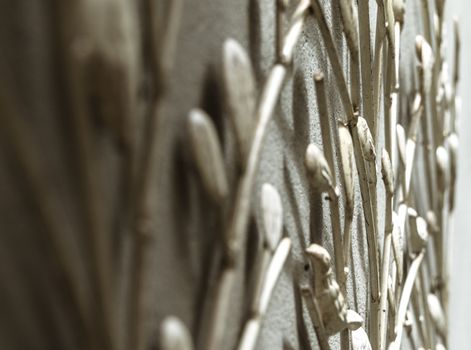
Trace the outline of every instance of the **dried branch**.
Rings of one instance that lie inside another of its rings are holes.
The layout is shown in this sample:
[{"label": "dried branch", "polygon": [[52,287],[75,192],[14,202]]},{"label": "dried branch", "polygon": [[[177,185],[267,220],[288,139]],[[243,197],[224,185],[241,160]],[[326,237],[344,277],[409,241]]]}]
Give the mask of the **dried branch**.
[{"label": "dried branch", "polygon": [[380,313],[379,326],[380,342],[379,340],[380,348],[378,349],[385,349],[386,345],[386,332],[387,328],[386,319],[388,308],[387,302],[389,274],[391,244],[393,228],[392,210],[394,190],[394,184],[392,166],[387,151],[383,149],[382,158],[382,175],[386,194],[385,213],[385,228],[383,248],[383,253],[381,273]]},{"label": "dried branch", "polygon": [[330,350],[330,347],[328,343],[328,339],[324,328],[321,313],[312,292],[309,288],[303,288],[301,289],[303,299],[307,307],[309,315],[313,324],[317,337],[320,349],[323,350]]},{"label": "dried branch", "polygon": [[396,350],[400,349],[406,313],[413,287],[416,277],[424,256],[425,251],[421,251],[414,259],[409,269],[404,285],[397,313],[397,319],[395,329],[396,336],[393,342],[389,344],[388,350]]},{"label": "dried branch", "polygon": [[318,23],[320,32],[323,39],[332,68],[332,71],[335,77],[337,86],[341,101],[345,111],[348,123],[351,123],[355,119],[354,112],[347,85],[342,71],[342,67],[340,61],[334,42],[319,0],[312,0],[311,2],[314,13]]},{"label": "dried branch", "polygon": [[[335,156],[333,146],[333,139],[331,133],[330,116],[327,104],[323,75],[318,74],[314,77],[316,89],[317,99],[317,103],[319,110],[322,137],[324,148],[324,154],[330,169],[335,171],[335,166],[334,162]],[[337,196],[331,196],[330,201],[331,222],[334,245],[335,266],[336,276],[339,281],[341,290],[345,295],[346,291],[346,286],[345,263],[346,259],[348,259],[348,255],[344,255],[342,241],[342,237],[340,215],[340,210]],[[335,188],[335,174],[332,174],[331,179],[333,188]],[[308,163],[308,154],[306,154],[306,166]]]},{"label": "dried branch", "polygon": [[237,189],[236,198],[225,234],[225,264],[223,268],[222,276],[218,283],[214,306],[210,318],[210,332],[206,344],[208,350],[220,349],[224,341],[224,327],[229,305],[228,299],[234,283],[234,278],[229,276],[233,275],[237,264],[239,264],[241,248],[246,236],[250,210],[251,195],[259,162],[260,155],[268,124],[272,118],[283,84],[288,73],[288,68],[292,60],[292,51],[300,35],[310,1],[304,0],[299,3],[287,32],[286,37],[282,51],[287,62],[278,63],[273,66],[266,81],[258,102],[255,114],[255,118],[258,122],[250,149],[245,170],[242,175]]},{"label": "dried branch", "polygon": [[375,150],[373,141],[366,122],[363,118],[359,117],[358,124],[354,127],[350,127],[355,151],[356,165],[359,176],[360,188],[364,215],[366,223],[366,228],[368,247],[370,286],[370,316],[370,339],[374,347],[378,347],[378,339],[379,296],[379,267],[377,243],[376,188],[376,179]]},{"label": "dried branch", "polygon": [[288,238],[284,238],[279,244],[268,267],[266,275],[264,277],[264,282],[261,289],[259,301],[252,311],[253,313],[250,320],[246,324],[243,331],[238,349],[241,350],[251,350],[255,348],[256,343],[261,326],[262,319],[266,312],[275,286],[281,274],[284,265],[291,249],[291,240]]},{"label": "dried branch", "polygon": [[370,26],[369,3],[366,1],[359,1],[359,17],[361,18],[360,22],[360,41],[361,49],[360,47],[361,70],[362,92],[362,115],[365,119],[369,127],[372,132],[373,140],[376,140],[377,136],[377,120],[374,109],[373,90],[372,63],[370,37]]}]

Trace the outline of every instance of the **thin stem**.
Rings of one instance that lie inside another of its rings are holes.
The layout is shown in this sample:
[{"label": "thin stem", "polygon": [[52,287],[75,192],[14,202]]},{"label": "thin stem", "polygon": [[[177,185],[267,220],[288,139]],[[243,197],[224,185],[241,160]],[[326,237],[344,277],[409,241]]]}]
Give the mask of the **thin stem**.
[{"label": "thin stem", "polygon": [[[387,85],[389,82],[389,78],[391,74],[391,68],[389,64],[389,57],[388,53],[389,47],[384,43],[384,54],[383,58],[384,60],[383,65],[387,65],[384,69],[386,77],[383,83],[383,102],[385,145],[386,150],[390,156],[391,163],[394,171],[396,174],[397,165],[396,134],[395,114],[396,112],[391,106],[396,105],[397,93],[390,93],[391,89]],[[380,108],[378,105],[378,109]]]},{"label": "thin stem", "polygon": [[[257,172],[261,150],[265,136],[268,123],[271,121],[284,82],[288,72],[287,64],[277,64],[271,69],[260,98],[255,118],[258,122],[249,155],[246,168],[239,184],[234,207],[226,233],[226,254],[229,265],[236,263],[247,227],[250,208],[250,200],[256,172]],[[305,8],[303,16],[299,16],[288,31],[287,37],[290,37],[290,32],[296,32],[297,36],[289,42],[285,40],[285,47],[288,46],[294,51],[294,46],[291,41],[297,41],[301,33],[299,23],[303,24],[307,9],[306,4],[308,0],[302,1],[298,6]],[[286,52],[286,57],[292,58],[291,52]]]},{"label": "thin stem", "polygon": [[397,20],[395,23],[395,43],[394,47],[395,51],[394,53],[395,73],[394,77],[395,79],[395,90],[399,92],[400,84],[400,63],[401,41],[401,31],[402,25]]},{"label": "thin stem", "polygon": [[261,291],[260,302],[256,311],[261,316],[265,315],[273,290],[281,274],[282,270],[290,251],[291,247],[291,240],[286,237],[279,244],[271,260],[264,280],[264,284]]},{"label": "thin stem", "polygon": [[256,277],[254,292],[254,296],[252,301],[251,308],[250,312],[254,315],[259,307],[261,294],[265,277],[272,257],[272,252],[267,249],[263,249],[261,256],[261,261],[259,266],[259,270]]},{"label": "thin stem", "polygon": [[[425,311],[421,302],[419,286],[418,287],[419,278],[417,277],[415,281],[413,289],[413,293],[411,297],[412,310],[415,317],[416,323],[421,344],[425,347],[426,342],[424,318],[423,314]],[[427,347],[430,348],[432,347]]]},{"label": "thin stem", "polygon": [[[384,13],[379,6],[377,10],[376,23],[375,46],[374,54],[373,67],[373,100],[374,106],[373,111],[375,115],[379,115],[380,111],[380,97],[381,79],[383,71],[383,50],[385,34],[384,19]],[[376,130],[380,126],[377,124]]]},{"label": "thin stem", "polygon": [[382,277],[381,282],[381,289],[380,312],[381,314],[379,323],[380,335],[380,349],[385,349],[386,339],[386,329],[387,331],[386,322],[386,318],[388,311],[388,294],[387,290],[388,288],[389,266],[390,262],[391,240],[391,233],[387,233],[384,240],[383,253]]},{"label": "thin stem", "polygon": [[154,160],[157,152],[157,129],[165,84],[169,81],[169,76],[173,67],[183,5],[183,0],[174,0],[170,2],[170,7],[166,15],[167,19],[163,32],[158,25],[159,21],[155,18],[157,0],[148,0],[150,20],[151,53],[154,59],[154,76],[156,88],[156,95],[145,123],[144,134],[141,152],[136,156],[136,164],[130,164],[131,168],[136,167],[133,186],[133,197],[131,201],[134,206],[132,213],[134,236],[131,260],[131,275],[132,285],[129,294],[130,316],[129,347],[139,350],[144,346],[142,337],[141,316],[141,304],[143,292],[143,285],[145,242],[155,228],[150,218],[150,189],[152,182],[156,177],[156,168]]},{"label": "thin stem", "polygon": [[[333,141],[331,133],[330,116],[327,105],[327,102],[325,90],[324,78],[322,74],[317,74],[314,78],[316,89],[317,103],[319,110],[320,121],[324,150],[324,154],[331,170],[335,173],[335,165],[334,161],[335,157],[333,146]],[[342,293],[346,296],[346,279],[344,267],[345,267],[345,257],[343,253],[340,213],[340,209],[338,203],[338,196],[329,201],[330,206],[332,230],[334,245],[335,266],[337,279],[338,279]],[[336,175],[332,174],[333,187],[335,187]]]},{"label": "thin stem", "polygon": [[229,308],[228,298],[232,296],[230,292],[234,286],[235,280],[231,277],[240,261],[240,254],[246,234],[250,211],[251,196],[259,163],[260,155],[268,124],[271,119],[288,72],[288,67],[291,63],[293,50],[301,32],[310,0],[302,0],[298,6],[286,36],[283,49],[284,55],[290,61],[275,64],[271,70],[262,91],[256,112],[255,118],[258,122],[247,161],[247,165],[238,185],[235,202],[225,233],[225,263],[219,284],[210,318],[210,332],[205,349],[211,350],[221,349],[225,339],[224,335],[225,321]]},{"label": "thin stem", "polygon": [[381,278],[380,308],[380,319],[379,323],[380,337],[380,350],[385,349],[386,343],[386,318],[388,311],[387,299],[388,293],[387,294],[388,287],[391,246],[392,234],[392,196],[387,195],[386,199],[385,220],[385,231],[383,247],[383,254]]},{"label": "thin stem", "polygon": [[374,347],[378,347],[378,323],[379,283],[377,245],[377,232],[376,221],[373,206],[377,204],[372,202],[372,198],[370,186],[367,175],[367,163],[362,154],[362,147],[359,139],[357,127],[355,125],[351,130],[355,153],[356,164],[359,175],[360,188],[365,219],[368,247],[368,251],[370,274],[370,292],[371,290],[370,301],[371,325],[370,334],[371,342]]},{"label": "thin stem", "polygon": [[259,300],[252,311],[253,313],[250,320],[246,324],[243,331],[239,347],[239,350],[250,350],[255,348],[257,338],[260,330],[263,317],[266,313],[271,296],[275,286],[279,278],[291,248],[291,242],[289,238],[284,238],[280,243],[277,248],[274,255],[269,264],[266,275],[264,277]]},{"label": "thin stem", "polygon": [[431,349],[434,343],[432,333],[432,323],[430,317],[430,313],[427,300],[427,292],[428,288],[426,288],[425,271],[423,267],[419,272],[420,274],[418,284],[419,282],[420,295],[416,297],[420,298],[424,309],[425,336],[425,347]]},{"label": "thin stem", "polygon": [[346,114],[348,124],[355,120],[354,112],[350,98],[346,82],[338,54],[327,21],[325,17],[319,0],[312,0],[312,5],[319,27],[329,58],[335,78],[340,98]]},{"label": "thin stem", "polygon": [[372,132],[373,139],[377,140],[377,119],[374,110],[373,88],[372,69],[371,47],[370,38],[370,24],[369,5],[368,1],[358,1],[359,13],[359,18],[361,18],[359,27],[360,29],[360,47],[361,69],[362,93],[362,115],[366,120]]},{"label": "thin stem", "polygon": [[359,110],[360,98],[360,70],[359,49],[358,26],[358,19],[354,10],[354,1],[350,0],[340,0],[340,8],[342,16],[343,25],[343,29],[347,43],[348,48],[350,52],[351,62],[350,61],[351,83],[351,87],[350,91],[353,108],[355,110]]},{"label": "thin stem", "polygon": [[424,36],[427,41],[428,42],[432,44],[432,37],[431,30],[432,30],[430,18],[430,14],[429,1],[427,0],[421,0],[421,6],[424,29]]},{"label": "thin stem", "polygon": [[218,279],[218,283],[215,295],[215,301],[213,306],[211,309],[211,313],[209,321],[209,331],[207,343],[205,347],[207,349],[221,349],[221,345],[224,344],[225,338],[225,334],[224,329],[226,328],[227,316],[227,311],[231,305],[232,297],[232,289],[235,283],[237,270],[230,268],[224,268],[221,275]]},{"label": "thin stem", "polygon": [[413,261],[408,272],[402,293],[397,313],[397,319],[395,327],[396,336],[393,342],[390,346],[388,350],[398,350],[400,347],[402,338],[403,330],[407,308],[409,303],[414,283],[425,253],[425,251],[421,251]]},{"label": "thin stem", "polygon": [[426,113],[421,121],[422,147],[424,163],[424,170],[427,175],[425,177],[427,188],[427,192],[429,196],[429,208],[433,210],[435,207],[436,197],[433,184],[433,179],[434,169],[430,158],[431,150],[431,146],[429,138],[429,130],[430,130],[428,113]]},{"label": "thin stem", "polygon": [[320,349],[323,350],[330,350],[330,348],[326,334],[323,324],[322,317],[318,306],[310,289],[306,288],[302,288],[301,293],[302,291],[302,296],[305,303],[309,312],[308,312],[314,327],[317,337]]},{"label": "thin stem", "polygon": [[276,22],[276,27],[275,50],[277,57],[278,62],[281,62],[281,54],[283,46],[284,34],[284,21],[286,9],[286,3],[285,5],[286,0],[275,0]]},{"label": "thin stem", "polygon": [[[158,62],[160,72],[163,76],[163,81],[168,81],[168,77],[174,63],[175,54],[183,7],[183,0],[173,0],[168,3],[170,7],[166,15],[167,19],[165,29],[161,35],[161,46],[153,49],[159,49],[155,51],[159,57]],[[154,12],[155,10],[155,3],[159,0],[150,0],[152,3]]]}]

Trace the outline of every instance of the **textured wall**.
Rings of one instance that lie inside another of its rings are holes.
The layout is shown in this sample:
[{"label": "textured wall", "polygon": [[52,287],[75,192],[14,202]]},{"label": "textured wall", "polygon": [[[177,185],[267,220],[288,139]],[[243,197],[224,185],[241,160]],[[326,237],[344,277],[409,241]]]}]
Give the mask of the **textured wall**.
[{"label": "textured wall", "polygon": [[[231,37],[239,41],[252,58],[259,92],[274,60],[274,0],[185,0],[174,66],[159,113],[158,132],[158,152],[152,162],[158,171],[152,189],[152,216],[156,234],[147,241],[144,284],[145,298],[144,304],[145,330],[150,345],[154,345],[162,318],[173,314],[182,319],[199,343],[197,335],[204,333],[205,310],[213,298],[216,272],[214,268],[221,250],[223,227],[229,208],[214,205],[203,190],[191,159],[186,128],[188,112],[195,107],[203,108],[211,115],[221,136],[232,190],[236,184],[238,170],[235,160],[234,137],[222,102],[223,94],[220,75],[222,48],[225,39]],[[284,212],[284,234],[293,240],[292,252],[273,294],[258,343],[258,349],[305,348],[298,342],[300,320],[304,317],[313,350],[317,344],[307,312],[295,300],[296,286],[306,284],[309,271],[303,251],[310,242],[320,243],[333,253],[329,206],[324,198],[310,198],[303,162],[306,146],[312,142],[322,146],[313,74],[321,71],[325,75],[331,118],[343,119],[343,111],[334,82],[330,64],[315,20],[310,16],[297,46],[291,75],[284,87],[263,147],[260,167],[252,197],[253,219],[249,229],[246,258],[238,268],[236,287],[231,291],[231,311],[228,316],[226,349],[234,349],[248,310],[247,299],[252,281],[260,221],[258,205],[261,186],[265,181],[275,185],[281,194]],[[87,232],[83,217],[79,165],[75,162],[72,130],[67,103],[66,82],[59,53],[60,1],[6,1],[0,1],[0,76],[21,109],[17,111],[27,122],[32,144],[43,172],[40,177],[47,184],[48,196],[55,202],[62,234],[69,239],[67,248],[74,254],[80,255],[82,233]],[[32,200],[28,195],[20,169],[6,147],[0,148],[0,213],[0,228],[3,232],[0,238],[0,301],[5,301],[0,320],[0,348],[83,348],[83,334],[67,316],[69,296],[59,288],[61,281],[52,257],[48,255],[50,243],[42,237],[43,224],[38,217],[31,217]],[[466,331],[465,310],[469,310],[470,284],[465,284],[466,268],[471,264],[466,249],[469,238],[464,234],[469,207],[465,174],[471,171],[469,159],[463,150],[461,160],[454,261],[457,269],[452,272],[451,312],[452,348],[462,348],[471,335]],[[99,161],[101,212],[111,238],[127,238],[125,230],[114,230],[123,220],[119,215],[123,200],[120,184],[123,156],[115,147],[113,136],[98,123],[94,154]],[[357,189],[350,272],[348,278],[348,304],[368,321],[367,311],[369,298],[367,249],[360,195]],[[408,0],[401,56],[401,80],[404,90],[409,91],[415,78],[415,36],[421,27],[419,0]],[[348,77],[348,55],[336,1],[322,1],[343,62],[344,72]],[[462,149],[467,150],[465,130],[471,129],[468,119],[462,117]],[[469,91],[469,70],[463,66],[461,91]],[[379,214],[384,211],[384,192],[382,182],[378,181]],[[470,23],[462,25],[464,47],[463,63],[470,56],[465,34]],[[449,11],[460,12],[465,0],[450,1]],[[38,315],[46,317],[44,323],[15,323],[18,319],[34,320]],[[375,28],[376,4],[370,0],[371,29]],[[378,151],[385,142],[381,118]],[[79,271],[84,291],[88,288],[85,271]],[[379,215],[380,248],[385,224]],[[333,348],[338,348],[340,339],[336,336],[329,339]],[[90,269],[88,255],[84,253],[85,269]],[[147,65],[139,78],[146,82]],[[471,100],[463,96],[465,111]],[[140,26],[132,22],[135,36]],[[125,260],[130,248],[124,243]],[[149,105],[142,103],[141,109],[148,112]],[[145,83],[140,96],[145,101]],[[127,268],[125,264],[117,268],[118,273]],[[36,261],[44,262],[36,271]]]},{"label": "textured wall", "polygon": [[[163,236],[156,239],[156,253],[149,258],[154,267],[149,269],[156,278],[149,280],[154,286],[148,289],[158,292],[150,298],[148,312],[156,315],[154,329],[165,315],[174,314],[181,317],[195,332],[202,321],[195,312],[198,309],[202,274],[201,250],[214,253],[212,245],[217,242],[221,230],[217,226],[217,210],[201,198],[202,192],[182,186],[182,172],[188,172],[188,168],[173,168],[172,160],[167,158],[175,153],[171,151],[164,151],[165,146],[186,153],[184,135],[182,129],[189,109],[196,106],[209,110],[223,134],[229,169],[233,169],[233,141],[219,101],[222,88],[215,74],[220,68],[222,45],[226,37],[236,38],[250,52],[260,88],[274,59],[274,1],[250,0],[249,1],[201,1],[185,5],[182,30],[177,48],[176,70],[168,99],[167,125],[163,128],[169,141],[163,141],[163,151],[161,192],[158,195],[168,199],[159,204],[159,224],[169,229]],[[260,169],[253,195],[253,212],[256,218],[257,212],[259,191],[262,183],[269,182],[277,187],[283,199],[285,234],[294,241],[290,259],[277,285],[267,313],[258,345],[259,350],[281,348],[284,342],[293,348],[300,348],[297,338],[297,319],[299,311],[293,300],[293,284],[305,284],[308,273],[304,268],[307,263],[302,252],[310,242],[309,225],[316,227],[314,241],[325,246],[333,254],[328,201],[319,198],[310,203],[308,188],[303,163],[306,146],[312,142],[322,145],[313,76],[317,72],[323,72],[326,76],[332,118],[344,119],[331,69],[315,19],[309,17],[303,35],[299,41],[293,65],[292,79],[286,82],[276,114],[269,128],[264,146]],[[368,268],[365,231],[364,231],[358,182],[356,183],[356,205],[353,237],[352,267],[348,278],[348,304],[363,316],[367,325],[368,315],[366,315],[369,285],[366,272]],[[402,82],[405,89],[409,89],[412,81],[408,78],[415,74],[415,37],[418,27],[421,26],[419,1],[407,1],[401,64],[402,65]],[[251,275],[251,261],[249,256],[247,266],[240,266],[240,285],[234,290],[232,312],[228,321],[227,349],[232,348],[237,340],[247,306],[243,304],[245,276]],[[324,9],[342,55],[347,76],[347,47],[341,32],[340,16],[335,2],[324,1]],[[379,214],[384,211],[384,192],[382,182],[378,181]],[[370,4],[371,28],[375,28],[376,4]],[[302,314],[308,326],[313,346],[316,342],[307,313]],[[214,223],[210,230],[205,230],[202,216],[211,217]],[[382,215],[379,219],[380,242],[384,228]],[[331,337],[331,346],[338,347],[338,337]],[[380,122],[380,148],[383,142],[382,120]],[[183,183],[199,186],[197,181],[186,179]],[[253,236],[258,235],[255,228],[249,235],[249,247]],[[180,210],[182,202],[189,203],[183,212]],[[191,172],[186,174],[194,180],[197,174]],[[208,240],[209,246],[203,246],[201,242]],[[181,196],[172,195],[176,190]]]}]

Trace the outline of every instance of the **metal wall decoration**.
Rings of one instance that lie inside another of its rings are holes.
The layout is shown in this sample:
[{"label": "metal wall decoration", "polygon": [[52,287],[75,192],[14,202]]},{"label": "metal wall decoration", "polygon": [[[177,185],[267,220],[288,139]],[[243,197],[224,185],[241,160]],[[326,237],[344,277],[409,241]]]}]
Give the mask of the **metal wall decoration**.
[{"label": "metal wall decoration", "polygon": [[[415,345],[427,349],[447,347],[448,266],[447,261],[447,238],[450,218],[453,211],[456,170],[457,135],[455,131],[460,41],[456,22],[453,72],[450,80],[443,51],[444,1],[437,0],[434,5],[422,0],[423,34],[416,37],[417,70],[419,79],[415,95],[411,100],[401,88],[400,48],[405,6],[402,0],[379,0],[374,47],[370,47],[369,8],[365,1],[340,0],[340,11],[351,64],[349,86],[320,0],[300,0],[289,15],[289,1],[277,0],[276,5],[276,62],[271,69],[260,93],[256,92],[251,63],[244,49],[232,38],[224,44],[223,66],[225,99],[236,137],[242,172],[238,184],[225,234],[225,252],[209,325],[210,330],[204,348],[214,350],[223,348],[225,330],[224,320],[229,306],[228,293],[234,282],[233,272],[240,259],[251,210],[251,201],[262,145],[281,92],[292,71],[293,54],[308,16],[314,16],[322,37],[345,116],[343,120],[332,119],[326,97],[323,73],[314,75],[323,145],[306,144],[305,164],[310,190],[319,193],[325,192],[330,205],[332,233],[334,245],[333,263],[327,250],[313,242],[304,252],[312,268],[312,284],[301,287],[303,301],[310,315],[320,348],[329,350],[328,336],[341,332],[341,348],[346,349],[400,349],[404,332],[410,337],[412,328],[421,336]],[[264,226],[259,229],[263,241],[262,264],[256,285],[249,318],[243,328],[238,349],[243,350],[254,349],[271,292],[290,250],[290,238],[282,238],[282,212],[280,194],[271,184],[263,184],[261,202]],[[354,310],[350,310],[344,298],[349,265],[355,184],[353,180],[358,175],[368,244],[369,288],[370,301],[367,325]],[[205,189],[220,205],[228,199],[227,184],[221,147],[210,117],[202,111],[196,109],[189,114],[189,126],[196,163]],[[412,179],[413,170],[423,166],[428,188],[427,202],[420,205],[427,210],[418,214]],[[378,212],[377,186],[379,173],[383,180],[385,192],[385,212]],[[385,148],[378,147],[380,113],[384,113]],[[384,242],[379,241],[378,215],[385,217]],[[399,101],[408,100],[407,111],[400,110]],[[423,164],[416,163],[419,150],[423,152]],[[339,200],[345,199],[345,212],[340,212]],[[341,172],[339,185],[333,171],[338,168]],[[434,266],[424,262],[426,255],[431,256]]]},{"label": "metal wall decoration", "polygon": [[[336,336],[341,349],[396,350],[409,341],[412,348],[441,349],[448,347],[449,245],[455,201],[458,142],[457,130],[460,38],[458,23],[454,21],[453,64],[446,64],[444,0],[421,0],[421,33],[415,37],[415,81],[411,78],[406,89],[400,57],[405,17],[405,0],[339,0],[333,4],[338,8],[347,52],[344,58],[324,7],[327,0],[263,0],[275,2],[275,58],[260,89],[248,51],[236,40],[228,37],[222,46],[221,85],[222,102],[235,142],[235,153],[226,152],[223,133],[209,111],[198,105],[187,111],[182,136],[189,143],[184,166],[196,169],[198,190],[217,208],[222,248],[214,253],[215,277],[207,286],[200,325],[191,327],[172,314],[165,315],[155,341],[161,350],[184,350],[257,349],[277,286],[286,272],[294,284],[293,301],[302,320],[296,327],[307,326],[313,333],[298,331],[299,344],[317,345],[322,350],[330,349]],[[55,43],[54,58],[45,67],[62,72],[50,79],[60,105],[71,117],[58,122],[68,133],[53,132],[74,139],[61,150],[71,179],[73,198],[67,207],[51,185],[59,176],[51,177],[37,144],[36,125],[24,116],[12,92],[16,84],[0,84],[1,157],[13,163],[27,201],[24,205],[34,217],[48,236],[28,238],[42,247],[29,247],[37,256],[18,259],[27,267],[37,263],[40,276],[52,274],[50,286],[32,273],[18,289],[23,292],[39,285],[32,312],[15,288],[0,288],[0,300],[15,300],[22,310],[6,310],[39,334],[45,318],[57,321],[48,331],[53,341],[42,344],[68,344],[73,348],[141,350],[150,347],[143,328],[144,273],[148,243],[159,230],[153,220],[153,183],[160,173],[154,161],[158,153],[157,124],[165,110],[163,100],[172,82],[172,67],[178,56],[177,39],[180,26],[183,0],[79,0],[46,2],[52,28],[58,29],[49,39]],[[305,34],[307,26],[315,26],[320,34],[316,46],[326,50],[326,67],[312,75],[321,137],[320,144],[306,142],[297,157],[302,165],[308,200],[326,203],[330,214],[327,226],[315,227],[311,219],[309,239],[300,266],[290,266],[298,241],[285,233],[288,194],[268,180],[258,185],[263,149],[286,84],[293,78],[299,41],[311,39]],[[367,255],[362,256],[368,279],[361,287],[367,295],[367,309],[364,314],[349,302],[349,281],[353,280],[354,219],[366,230]],[[247,311],[236,330],[236,345],[227,342],[233,293],[244,282],[242,301]],[[3,263],[10,244],[24,245],[13,233],[0,241],[0,278],[26,269]],[[242,283],[237,270],[244,264],[250,235],[259,236],[255,262]],[[107,141],[112,145],[112,166],[107,167],[96,150]],[[329,103],[326,80],[330,71],[339,105]],[[108,199],[103,193],[108,174],[115,171],[121,174],[113,181]],[[332,248],[312,239],[319,230],[333,242]],[[370,2],[377,8],[375,30],[370,29]],[[235,155],[237,171],[233,175],[227,165],[229,156]],[[73,331],[65,332],[58,321],[70,318]],[[30,345],[34,340],[13,333],[14,341]],[[305,272],[305,281],[296,280],[293,269]],[[259,213],[258,225],[250,226],[255,213]],[[343,117],[338,120],[333,111],[341,108]],[[148,101],[140,104],[139,95],[145,95]],[[361,218],[355,217],[355,208],[360,208]],[[413,176],[420,173],[423,186]]]}]

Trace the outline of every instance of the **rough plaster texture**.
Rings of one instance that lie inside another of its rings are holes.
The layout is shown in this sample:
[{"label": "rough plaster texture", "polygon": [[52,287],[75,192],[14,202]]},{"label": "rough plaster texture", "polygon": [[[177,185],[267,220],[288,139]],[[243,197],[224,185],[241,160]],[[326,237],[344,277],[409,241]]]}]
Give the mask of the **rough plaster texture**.
[{"label": "rough plaster texture", "polygon": [[[159,170],[155,185],[155,224],[158,234],[149,241],[145,285],[146,296],[145,303],[146,330],[153,345],[161,319],[170,314],[180,317],[195,336],[203,330],[205,301],[211,301],[216,272],[212,268],[218,260],[223,220],[229,209],[216,207],[205,194],[191,163],[185,129],[188,111],[194,107],[203,108],[213,117],[220,133],[224,147],[228,172],[234,190],[237,177],[233,137],[222,103],[222,91],[219,74],[223,41],[229,37],[237,39],[250,53],[260,90],[274,59],[274,0],[186,0],[174,69],[163,104],[159,129],[159,153],[154,161]],[[226,349],[233,349],[239,335],[247,310],[248,287],[255,260],[259,217],[257,206],[260,187],[265,181],[274,184],[281,193],[284,211],[284,233],[293,240],[291,256],[275,289],[258,343],[258,349],[305,348],[298,341],[298,315],[303,315],[313,350],[318,347],[307,313],[295,301],[296,285],[307,283],[306,261],[303,255],[304,248],[311,242],[321,243],[333,254],[328,202],[321,198],[310,198],[303,163],[304,152],[310,141],[322,146],[313,75],[321,70],[326,77],[331,118],[342,119],[343,115],[327,56],[314,19],[310,17],[297,48],[291,77],[286,83],[274,118],[269,127],[253,197],[253,218],[247,244],[247,257],[239,268],[238,281],[232,295],[232,307],[228,319]],[[56,68],[54,64],[51,2],[1,2],[0,20],[1,41],[5,46],[1,67],[2,79],[16,78],[12,95],[22,96],[25,110],[33,122],[37,143],[42,151],[52,196],[59,198],[65,215],[70,221],[64,231],[79,227],[75,214],[78,210],[70,199],[77,195],[72,179],[77,175],[62,176],[68,167],[67,156],[58,155],[53,145],[57,144],[57,118],[63,111],[55,98],[61,87],[55,78]],[[469,237],[465,235],[467,218],[470,208],[465,175],[471,171],[470,159],[466,155],[468,138],[465,131],[470,130],[469,119],[462,117],[461,151],[455,248],[451,298],[451,349],[458,349],[471,340],[463,310],[470,310],[471,283],[466,277],[466,267],[471,265],[466,249]],[[17,180],[3,166],[0,171],[1,194],[0,209],[11,216],[1,215],[3,227],[14,227],[15,241],[5,231],[0,248],[23,244],[22,248],[36,252],[34,247],[45,243],[35,234],[35,225],[22,222],[23,210],[30,204],[9,185]],[[351,267],[348,280],[348,304],[364,317],[367,324],[368,280],[367,246],[361,211],[361,200],[357,189]],[[420,25],[419,0],[408,0],[401,58],[403,87],[409,90],[414,74],[414,38]],[[322,1],[347,73],[348,57],[335,1]],[[107,143],[103,142],[96,152],[103,160],[103,172],[112,173],[118,161]],[[471,105],[464,93],[470,91],[469,70],[463,63],[462,86],[465,112]],[[109,176],[104,186],[106,203],[114,202],[115,178]],[[466,36],[471,30],[469,21],[462,21],[464,63],[470,60]],[[26,254],[15,273],[28,273],[27,266],[37,257]],[[461,5],[471,10],[465,0],[449,1],[451,12],[463,12]],[[18,299],[12,298],[11,308],[27,314],[31,310]],[[380,182],[378,186],[379,214],[383,211],[384,192]],[[371,28],[375,28],[376,5],[370,1]],[[4,248],[0,257],[4,268],[12,258]],[[338,348],[338,336],[330,339],[333,348]],[[46,283],[41,290],[48,294],[53,287]],[[382,232],[384,226],[381,214],[378,228]],[[59,328],[61,324],[51,325],[51,332]],[[385,135],[381,132],[379,138],[379,148]],[[23,27],[20,23],[31,23],[32,27]],[[28,68],[36,74],[25,75]],[[18,282],[12,278],[10,288]],[[316,228],[310,238],[310,227]],[[6,288],[0,294],[9,296]],[[22,339],[19,332],[15,339]]]},{"label": "rough plaster texture", "polygon": [[[221,103],[221,87],[217,75],[220,65],[222,45],[225,38],[232,37],[238,40],[248,51],[252,59],[260,90],[274,59],[274,1],[250,0],[246,1],[202,1],[186,4],[182,30],[178,46],[175,74],[167,101],[168,109],[164,130],[168,141],[162,141],[168,148],[161,151],[167,155],[162,162],[162,177],[159,195],[169,199],[159,204],[159,226],[167,228],[167,232],[156,239],[155,251],[149,259],[152,273],[148,311],[152,314],[153,330],[165,315],[174,314],[181,317],[195,333],[202,320],[195,311],[201,301],[201,278],[204,267],[198,257],[214,254],[214,245],[219,240],[217,210],[205,200],[202,191],[189,186],[199,186],[195,173],[188,173],[188,167],[172,169],[174,151],[185,153],[184,120],[189,109],[196,106],[206,109],[215,120],[223,136],[229,170],[234,170],[233,140]],[[295,285],[308,283],[303,250],[311,242],[321,243],[333,254],[328,201],[318,198],[310,200],[303,164],[304,151],[309,143],[322,144],[313,78],[314,73],[323,72],[326,77],[331,118],[343,119],[343,113],[325,50],[315,20],[310,17],[296,49],[292,75],[284,87],[276,114],[268,129],[253,198],[253,213],[257,219],[257,201],[262,182],[270,182],[278,188],[283,200],[285,232],[293,241],[291,257],[275,290],[263,326],[258,345],[258,349],[278,349],[284,344],[290,348],[302,348],[298,341],[297,318],[302,308],[294,303]],[[348,303],[368,321],[367,308],[369,298],[368,277],[367,247],[357,182],[356,202],[353,238],[352,266],[348,279]],[[415,65],[414,44],[420,17],[419,1],[407,1],[407,6],[401,62],[403,68],[402,79],[405,89],[410,89]],[[240,266],[240,285],[234,290],[232,310],[227,321],[227,349],[233,348],[239,334],[247,306],[243,301],[246,290],[243,283],[250,274],[253,258],[249,255],[244,266]],[[346,75],[348,71],[348,55],[340,24],[336,2],[324,1],[324,8],[344,63]],[[249,235],[248,251],[253,252],[258,221],[256,218]],[[378,183],[379,214],[383,212],[384,193],[382,183]],[[314,349],[316,342],[308,316],[304,309],[303,314]],[[370,4],[371,28],[375,28],[376,4]],[[331,337],[330,343],[334,348],[338,347],[338,337]],[[383,144],[382,119],[380,125],[379,148]],[[383,231],[383,218],[380,214],[378,230]],[[310,238],[310,224],[314,229],[314,236]],[[181,211],[182,202],[190,203]],[[377,246],[382,247],[382,233]]]}]

